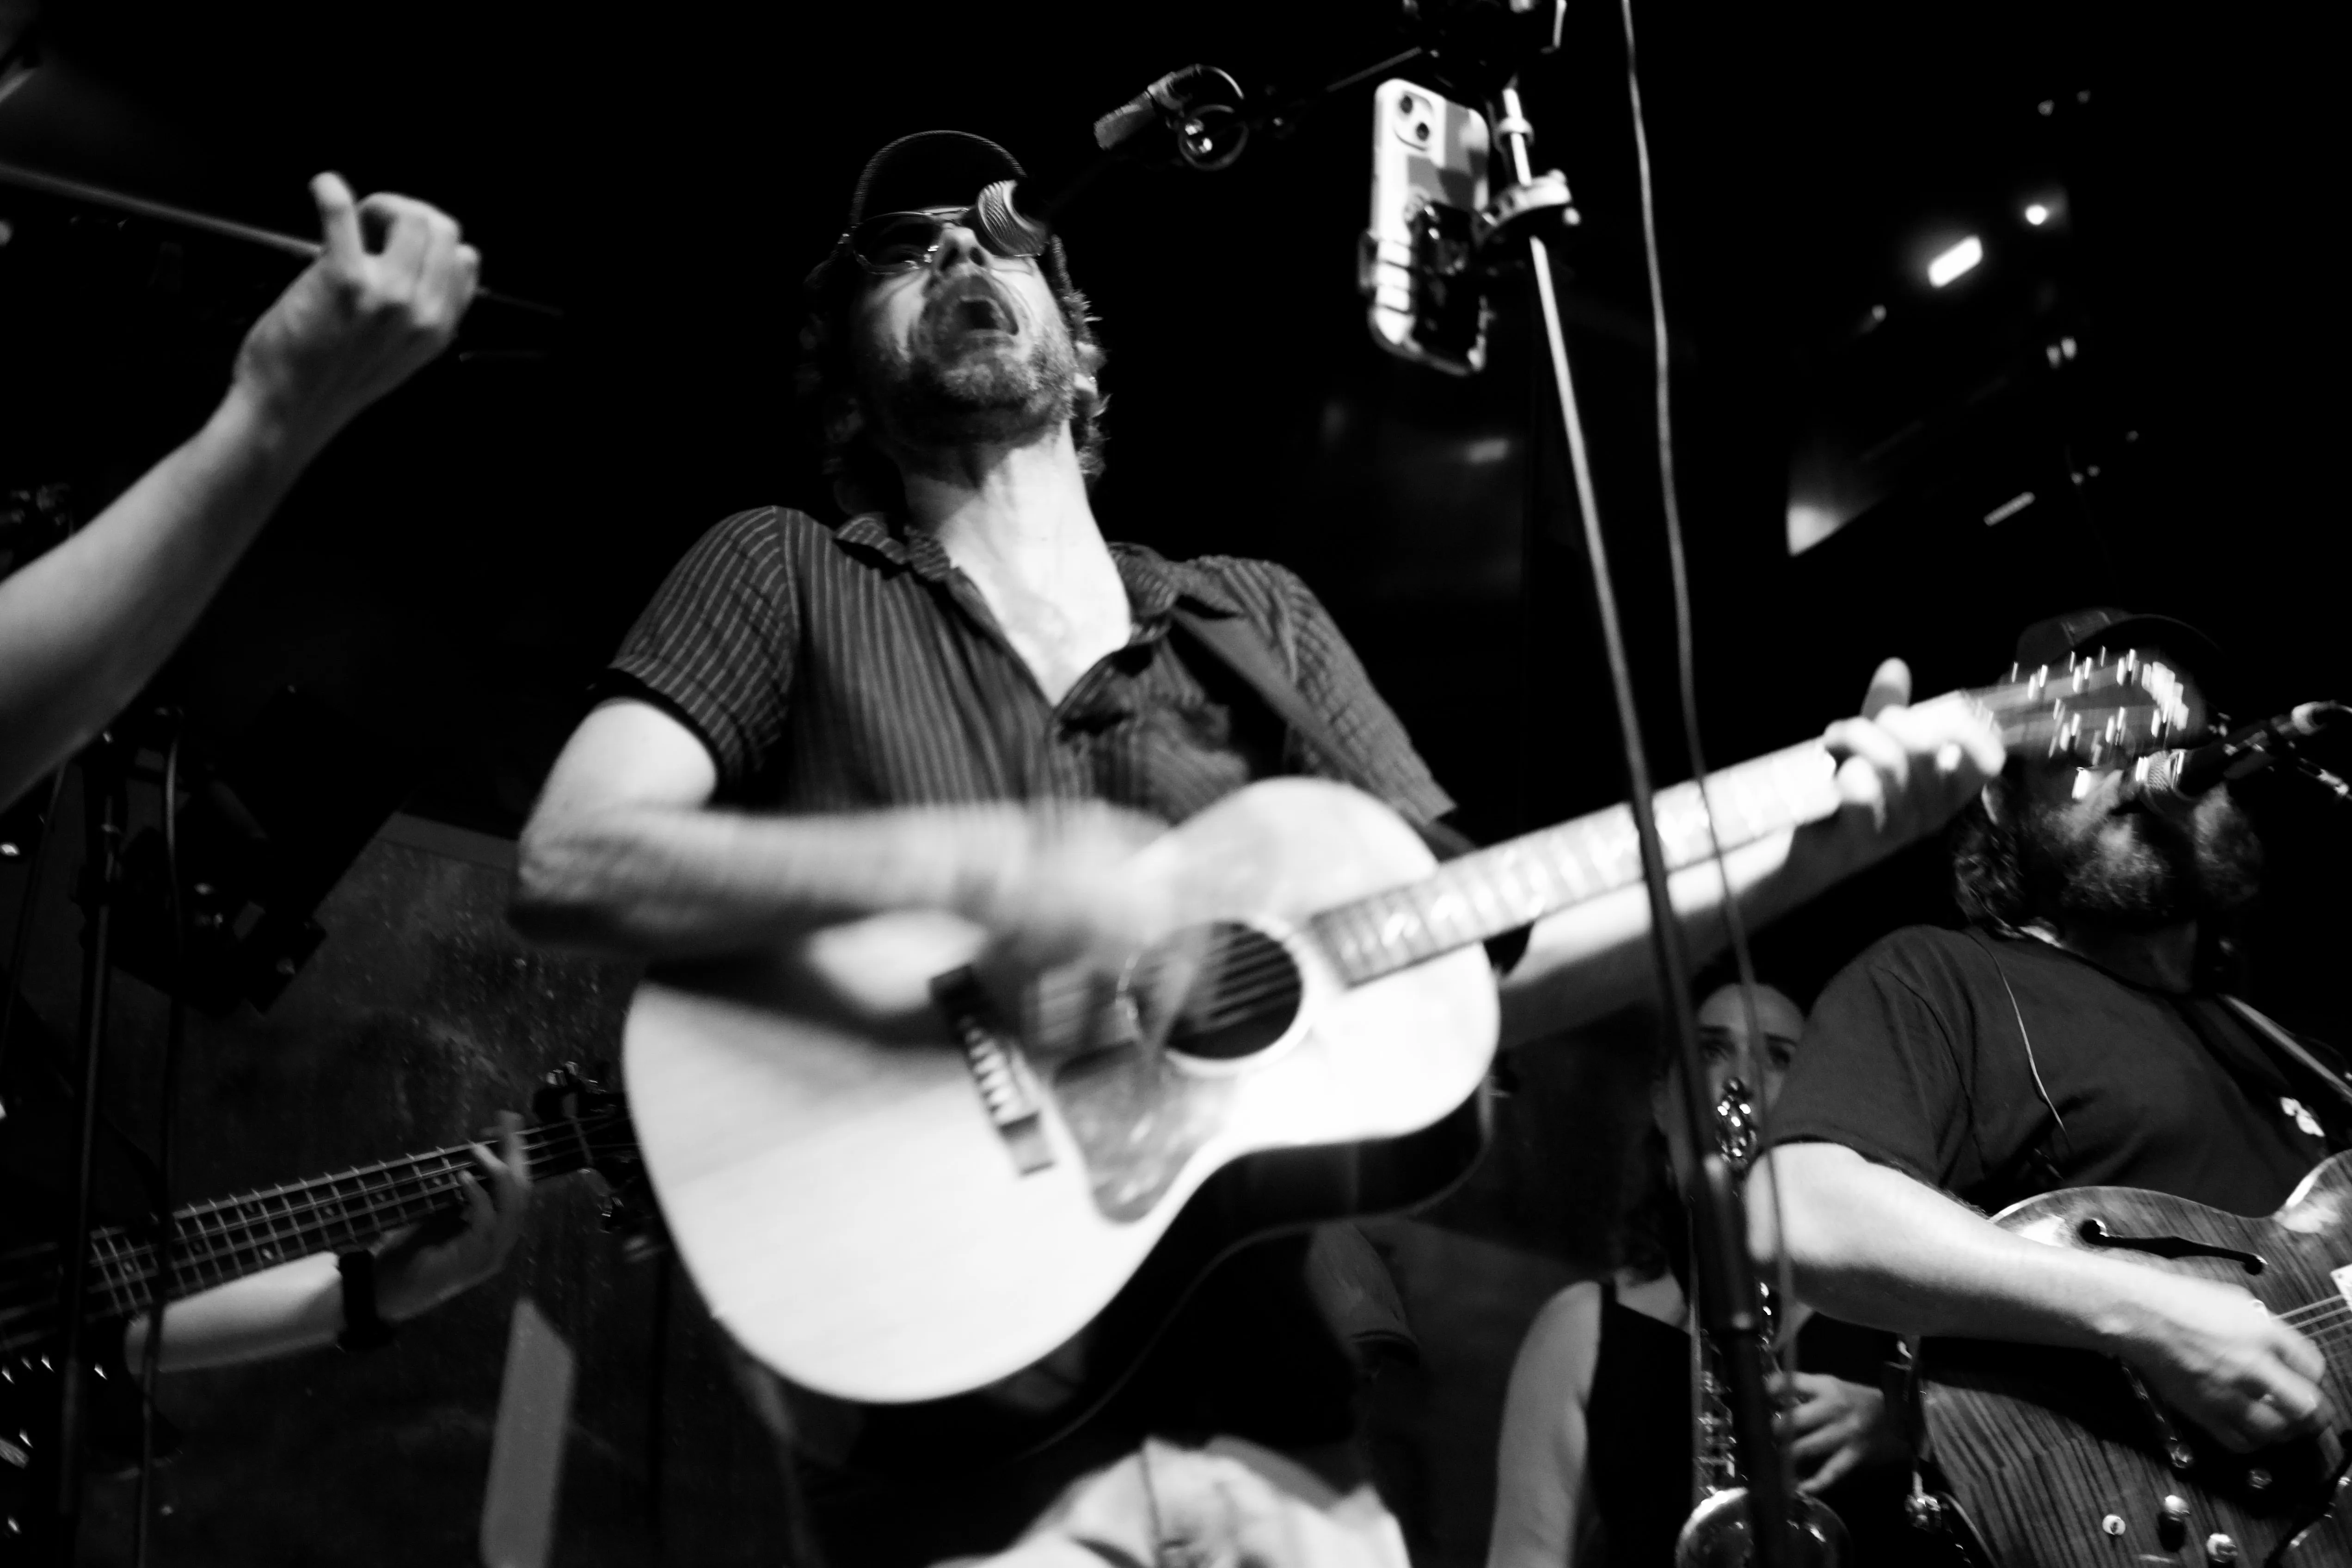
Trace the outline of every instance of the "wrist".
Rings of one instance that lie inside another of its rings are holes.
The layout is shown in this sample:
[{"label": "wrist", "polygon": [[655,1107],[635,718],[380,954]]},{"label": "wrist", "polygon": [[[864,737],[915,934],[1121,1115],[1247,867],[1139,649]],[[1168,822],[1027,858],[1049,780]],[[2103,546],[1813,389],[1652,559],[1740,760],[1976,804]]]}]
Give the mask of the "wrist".
[{"label": "wrist", "polygon": [[377,1296],[375,1258],[372,1252],[362,1249],[343,1254],[339,1260],[343,1326],[335,1342],[346,1352],[359,1352],[381,1348],[392,1342],[396,1330],[382,1314]]},{"label": "wrist", "polygon": [[1037,830],[1025,813],[992,814],[982,822],[942,821],[938,824],[937,840],[921,854],[928,864],[952,868],[946,902],[952,911],[985,927],[994,925],[1014,900],[1037,848]]},{"label": "wrist", "polygon": [[288,474],[301,469],[327,443],[343,422],[321,414],[315,405],[280,393],[273,394],[242,374],[234,377],[207,429],[257,459],[263,467]]}]

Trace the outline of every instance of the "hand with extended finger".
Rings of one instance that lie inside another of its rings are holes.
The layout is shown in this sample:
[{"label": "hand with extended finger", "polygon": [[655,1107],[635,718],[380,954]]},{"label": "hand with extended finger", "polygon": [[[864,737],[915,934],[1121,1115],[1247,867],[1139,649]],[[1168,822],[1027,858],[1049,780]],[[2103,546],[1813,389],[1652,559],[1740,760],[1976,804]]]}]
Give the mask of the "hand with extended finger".
[{"label": "hand with extended finger", "polygon": [[2005,753],[2000,741],[1984,717],[1957,699],[1909,706],[1910,674],[1901,659],[1888,659],[1875,671],[1860,716],[1831,725],[1822,741],[1839,764],[1835,781],[1843,804],[1839,820],[1859,867],[1939,828],[2001,770]]},{"label": "hand with extended finger", "polygon": [[323,251],[249,331],[237,359],[233,384],[264,416],[294,437],[321,443],[367,405],[399,384],[447,347],[475,293],[481,258],[462,241],[457,223],[427,204],[382,193],[357,203],[341,176],[324,173],[310,184],[321,223]]},{"label": "hand with extended finger", "polygon": [[385,1250],[376,1266],[378,1310],[384,1321],[397,1322],[421,1314],[494,1275],[503,1265],[520,1236],[530,1186],[528,1163],[520,1143],[520,1118],[509,1111],[500,1115],[501,1142],[498,1157],[478,1143],[472,1150],[482,1169],[479,1176],[465,1174],[466,1213],[461,1230],[442,1239],[432,1239],[435,1226],[420,1226]]},{"label": "hand with extended finger", "polygon": [[2313,1341],[2273,1315],[2247,1291],[2195,1278],[2149,1269],[2150,1280],[2134,1290],[2138,1319],[2124,1334],[2120,1353],[2141,1373],[2152,1394],[2241,1453],[2317,1432],[2329,1417],[2322,1384],[2326,1363]]}]

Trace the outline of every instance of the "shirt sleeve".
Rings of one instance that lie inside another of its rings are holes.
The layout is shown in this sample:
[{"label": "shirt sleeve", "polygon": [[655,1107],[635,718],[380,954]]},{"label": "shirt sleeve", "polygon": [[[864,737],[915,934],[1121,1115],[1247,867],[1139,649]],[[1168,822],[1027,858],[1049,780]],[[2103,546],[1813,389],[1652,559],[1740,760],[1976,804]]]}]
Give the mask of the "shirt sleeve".
[{"label": "shirt sleeve", "polygon": [[[1454,810],[1454,805],[1414,748],[1401,721],[1376,691],[1366,670],[1325,606],[1297,574],[1276,565],[1273,571],[1278,619],[1272,632],[1302,697],[1327,722],[1357,765],[1358,780],[1414,825],[1432,824]],[[1299,737],[1292,736],[1292,762],[1303,772],[1329,773]]]},{"label": "shirt sleeve", "polygon": [[796,597],[783,532],[795,520],[766,508],[730,517],[709,531],[677,563],[624,641],[597,688],[601,694],[632,696],[653,701],[693,729],[718,765],[720,797],[739,795],[782,739],[800,633]]},{"label": "shirt sleeve", "polygon": [[1957,1021],[1927,994],[1929,977],[1901,960],[1900,935],[1864,952],[1830,983],[1815,1005],[1793,1064],[1769,1115],[1773,1143],[1830,1141],[1941,1189],[1955,1190],[1972,1185],[1979,1176],[1969,1139],[1969,1092]]}]

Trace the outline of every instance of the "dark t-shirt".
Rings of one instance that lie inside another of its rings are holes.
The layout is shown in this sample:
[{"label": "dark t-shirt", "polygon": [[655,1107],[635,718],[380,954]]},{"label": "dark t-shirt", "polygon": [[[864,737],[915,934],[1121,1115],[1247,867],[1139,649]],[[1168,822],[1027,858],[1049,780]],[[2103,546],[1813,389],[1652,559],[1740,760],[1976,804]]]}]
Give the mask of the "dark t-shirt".
[{"label": "dark t-shirt", "polygon": [[2120,1184],[2159,1191],[2239,1214],[2269,1215],[2334,1145],[2315,1128],[2341,1121],[2323,1088],[2290,1072],[2211,994],[2172,995],[2135,985],[2041,940],[1915,926],[1892,934],[1858,956],[1821,994],[1773,1114],[1774,1142],[1826,1141],[1843,1144],[1990,1212],[2053,1186]]}]

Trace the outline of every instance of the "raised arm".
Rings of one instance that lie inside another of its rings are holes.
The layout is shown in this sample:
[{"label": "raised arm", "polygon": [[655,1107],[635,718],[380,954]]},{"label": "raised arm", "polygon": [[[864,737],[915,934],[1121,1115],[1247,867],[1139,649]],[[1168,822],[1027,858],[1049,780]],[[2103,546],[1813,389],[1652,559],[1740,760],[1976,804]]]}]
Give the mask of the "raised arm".
[{"label": "raised arm", "polygon": [[[2138,1368],[2158,1394],[2233,1447],[2251,1448],[2318,1430],[2325,1412],[2318,1382],[2326,1368],[2317,1348],[2242,1290],[2149,1267],[2046,1246],[2011,1234],[1934,1189],[1837,1143],[1803,1142],[1777,1147],[1759,1166],[1748,1187],[1751,1237],[1760,1257],[1772,1258],[1785,1246],[1801,1299],[1831,1315],[1897,1332],[2033,1342],[2115,1353]],[[1780,1182],[1782,1230],[1776,1234],[1766,1190],[1769,1179]]]},{"label": "raised arm", "polygon": [[358,204],[339,176],[324,174],[313,182],[326,248],[248,332],[224,401],[197,433],[144,475],[80,532],[0,584],[0,805],[66,759],[130,702],[177,645],[300,472],[336,431],[446,347],[474,292],[479,259],[446,216],[405,197],[375,195]]},{"label": "raised arm", "polygon": [[1082,804],[1045,812],[1013,805],[899,810],[815,816],[773,816],[711,807],[719,773],[708,749],[693,731],[651,702],[616,698],[595,708],[567,744],[524,831],[510,917],[520,931],[538,942],[641,957],[731,952],[872,913],[917,909],[953,911],[1007,935],[1040,961],[1099,946],[1108,952],[1149,934],[1161,918],[1151,890],[1118,868],[1158,828],[1144,818]]},{"label": "raised arm", "polygon": [[[1989,727],[1955,707],[1908,707],[1911,677],[1900,660],[1887,660],[1875,674],[1859,717],[1831,726],[1823,742],[1841,763],[1835,779],[1843,805],[1833,817],[1727,852],[1721,873],[1713,866],[1693,867],[1669,880],[1694,966],[1704,963],[1728,944],[1721,907],[1728,891],[1750,927],[1768,924],[1872,863],[1944,826],[2002,766],[2003,748]],[[1543,920],[1532,931],[1527,953],[1503,982],[1502,1043],[1515,1045],[1597,1019],[1656,996],[1646,889],[1637,885],[1586,902]]]}]

